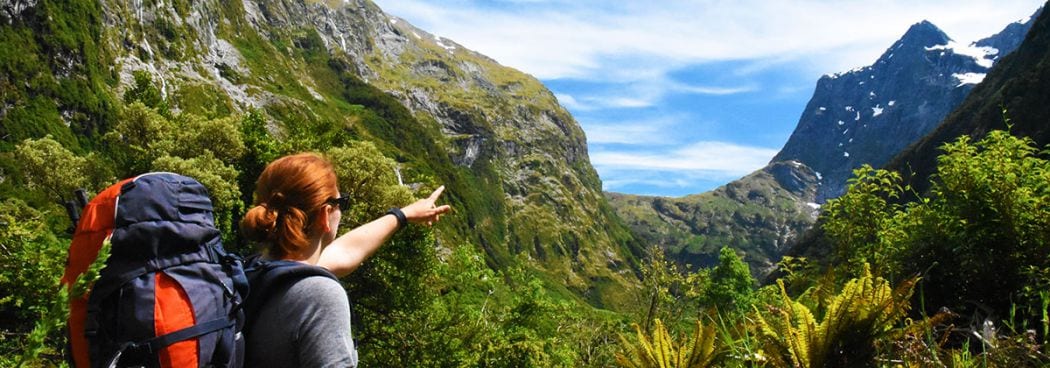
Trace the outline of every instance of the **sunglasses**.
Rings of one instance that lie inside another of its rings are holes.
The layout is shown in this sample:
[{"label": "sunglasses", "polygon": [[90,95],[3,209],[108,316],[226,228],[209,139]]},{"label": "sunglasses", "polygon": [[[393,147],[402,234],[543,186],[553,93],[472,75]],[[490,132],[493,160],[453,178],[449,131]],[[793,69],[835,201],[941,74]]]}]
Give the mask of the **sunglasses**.
[{"label": "sunglasses", "polygon": [[326,201],[326,204],[337,205],[340,210],[344,212],[349,209],[350,202],[350,198],[346,192],[340,192],[340,197],[336,198],[331,198]]}]

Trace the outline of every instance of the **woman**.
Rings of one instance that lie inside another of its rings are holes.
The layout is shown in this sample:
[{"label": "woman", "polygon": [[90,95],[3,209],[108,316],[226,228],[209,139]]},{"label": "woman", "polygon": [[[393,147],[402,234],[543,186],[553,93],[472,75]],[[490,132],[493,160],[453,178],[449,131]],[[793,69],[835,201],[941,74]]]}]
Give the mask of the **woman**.
[{"label": "woman", "polygon": [[[304,153],[280,158],[267,166],[256,183],[255,206],[248,211],[241,223],[242,232],[250,240],[265,244],[262,259],[295,261],[323,268],[340,277],[348,275],[377,250],[396,230],[410,222],[431,225],[451,209],[449,205],[434,206],[444,187],[439,188],[428,197],[401,209],[393,209],[383,216],[336,238],[341,214],[347,207],[350,199],[340,194],[332,164],[316,154]],[[338,282],[331,278],[312,276],[304,278],[281,290],[264,290],[274,295],[268,297],[255,319],[247,322],[251,332],[246,338],[246,367],[340,367],[357,366],[357,357],[350,333],[350,312],[346,292]]]}]

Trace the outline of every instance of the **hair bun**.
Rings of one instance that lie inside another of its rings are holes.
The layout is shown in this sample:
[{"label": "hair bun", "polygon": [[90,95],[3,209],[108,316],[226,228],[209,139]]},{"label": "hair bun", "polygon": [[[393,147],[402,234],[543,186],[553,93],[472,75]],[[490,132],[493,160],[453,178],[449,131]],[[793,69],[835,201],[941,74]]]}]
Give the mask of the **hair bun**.
[{"label": "hair bun", "polygon": [[249,240],[256,241],[264,241],[268,240],[273,236],[278,220],[279,214],[276,210],[265,205],[259,205],[252,208],[246,213],[241,222],[241,227],[244,234]]}]

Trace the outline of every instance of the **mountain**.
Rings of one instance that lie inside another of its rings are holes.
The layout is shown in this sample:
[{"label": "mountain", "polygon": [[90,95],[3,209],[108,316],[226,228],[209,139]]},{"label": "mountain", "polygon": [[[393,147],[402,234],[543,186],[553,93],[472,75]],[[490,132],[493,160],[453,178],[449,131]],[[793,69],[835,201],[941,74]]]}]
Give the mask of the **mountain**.
[{"label": "mountain", "polygon": [[[1046,100],[1050,93],[1050,15],[1038,11],[1030,24],[1030,29],[1014,52],[1004,56],[958,107],[951,112],[937,128],[895,156],[884,168],[901,173],[905,183],[913,188],[911,195],[927,193],[933,178],[941,146],[962,136],[968,136],[974,141],[981,139],[991,130],[1008,130],[1014,135],[1032,139],[1038,148],[1050,145],[1050,107]],[[814,227],[803,235],[787,254],[809,257],[813,259],[827,260],[832,244],[820,227]],[[1004,111],[1009,123],[1004,121]]]},{"label": "mountain", "polygon": [[930,176],[935,170],[939,147],[964,135],[970,136],[974,140],[978,140],[992,130],[1009,130],[1012,134],[1030,138],[1039,146],[1050,145],[1050,109],[1046,96],[1050,95],[1050,18],[1038,12],[1030,23],[1030,29],[1016,51],[1003,57],[997,65],[957,108],[949,114],[937,128],[898,154],[886,165],[886,169],[900,172],[919,193],[929,188]]},{"label": "mountain", "polygon": [[956,43],[932,23],[923,21],[913,25],[871,65],[820,78],[795,130],[783,148],[765,168],[707,193],[677,198],[660,198],[607,193],[606,197],[640,240],[662,246],[677,261],[698,266],[712,266],[720,247],[729,246],[743,253],[753,273],[761,279],[813,224],[822,202],[843,194],[853,169],[865,163],[878,167],[886,164],[892,157],[935,128],[948,113],[961,103],[999,59],[1015,49],[1034,21],[1028,20],[1011,24],[1000,33],[967,46]]},{"label": "mountain", "polygon": [[[353,137],[372,142],[401,165],[401,171],[411,178],[432,178],[448,187],[445,198],[458,210],[443,223],[439,239],[443,247],[474,246],[484,251],[489,266],[498,269],[524,264],[541,272],[550,287],[598,306],[616,307],[638,282],[634,270],[642,252],[602,197],[600,180],[589,161],[583,130],[538,80],[446,39],[426,32],[385,13],[370,1],[210,0],[155,2],[105,0],[73,2],[0,2],[0,93],[0,153],[8,152],[21,140],[49,135],[77,153],[92,152],[118,115],[121,97],[144,78],[157,85],[161,100],[174,111],[212,117],[260,113],[272,135],[310,134],[294,127],[336,125]],[[0,194],[20,196],[17,182],[0,182]],[[3,162],[0,173],[18,172],[13,162]]]},{"label": "mountain", "polygon": [[819,206],[814,201],[819,184],[818,173],[796,161],[773,163],[762,169],[709,192],[677,198],[656,197],[606,193],[607,197],[617,212],[634,231],[637,238],[661,247],[674,259],[682,263],[690,264],[694,268],[711,266],[717,263],[720,248],[727,246],[740,251],[755,276],[763,276],[772,270],[789,243],[815,220]]},{"label": "mountain", "polygon": [[998,58],[1013,51],[1031,26],[1031,22],[1012,24],[998,34],[967,46],[956,43],[932,23],[924,21],[910,27],[903,37],[886,50],[874,64],[844,73],[823,76],[818,82],[813,96],[804,111],[796,128],[785,145],[772,161],[798,160],[822,174],[823,180],[817,202],[842,195],[853,169],[863,164],[879,167],[884,165],[896,154],[935,128],[969,93],[982,80]]}]

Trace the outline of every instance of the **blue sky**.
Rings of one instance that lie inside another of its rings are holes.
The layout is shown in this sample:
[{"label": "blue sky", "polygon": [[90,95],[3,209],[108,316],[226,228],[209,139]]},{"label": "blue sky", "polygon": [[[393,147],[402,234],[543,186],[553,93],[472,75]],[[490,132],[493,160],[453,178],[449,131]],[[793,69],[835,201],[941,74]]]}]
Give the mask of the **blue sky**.
[{"label": "blue sky", "polygon": [[531,0],[469,1],[374,0],[385,12],[540,79],[580,123],[587,135],[590,158],[608,191],[648,195],[679,196],[708,191],[764,166],[787,141],[820,76],[870,64],[913,24],[925,19],[931,21],[960,43],[968,43],[998,32],[1009,23],[1026,18],[1044,2],[1037,0],[925,0],[811,1],[743,0],[663,1]]}]

